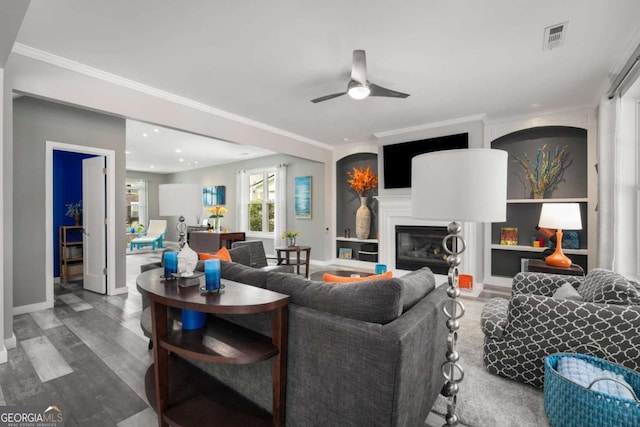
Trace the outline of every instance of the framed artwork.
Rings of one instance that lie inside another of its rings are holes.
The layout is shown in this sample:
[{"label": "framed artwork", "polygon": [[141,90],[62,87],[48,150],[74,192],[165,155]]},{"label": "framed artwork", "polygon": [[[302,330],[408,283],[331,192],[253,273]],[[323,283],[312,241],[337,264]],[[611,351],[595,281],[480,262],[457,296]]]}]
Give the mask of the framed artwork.
[{"label": "framed artwork", "polygon": [[294,177],[294,210],[296,219],[311,219],[312,217],[311,181],[311,176],[306,176],[302,177]]},{"label": "framed artwork", "polygon": [[501,227],[500,244],[503,245],[514,246],[518,245],[518,227]]},{"label": "framed artwork", "polygon": [[339,258],[344,259],[352,259],[352,254],[353,252],[351,248],[339,248]]},{"label": "framed artwork", "polygon": [[209,207],[217,205],[226,205],[226,186],[208,186],[203,188],[203,204],[205,207]]}]

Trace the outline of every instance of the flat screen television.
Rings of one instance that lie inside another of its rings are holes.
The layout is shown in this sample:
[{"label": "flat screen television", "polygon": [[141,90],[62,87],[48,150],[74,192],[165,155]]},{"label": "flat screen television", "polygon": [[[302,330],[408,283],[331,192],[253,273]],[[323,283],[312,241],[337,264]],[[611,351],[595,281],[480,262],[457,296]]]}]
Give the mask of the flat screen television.
[{"label": "flat screen television", "polygon": [[417,155],[431,152],[454,149],[464,149],[469,148],[468,139],[468,133],[458,134],[394,144],[383,146],[383,159],[384,189],[407,188],[411,188],[411,172],[412,158]]}]

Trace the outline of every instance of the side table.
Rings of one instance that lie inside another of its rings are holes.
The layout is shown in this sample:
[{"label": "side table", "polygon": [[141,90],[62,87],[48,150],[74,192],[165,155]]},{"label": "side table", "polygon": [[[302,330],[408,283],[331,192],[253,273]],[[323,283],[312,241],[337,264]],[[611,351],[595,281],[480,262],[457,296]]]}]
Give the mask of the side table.
[{"label": "side table", "polygon": [[584,276],[584,272],[582,267],[576,265],[566,268],[553,266],[546,264],[545,260],[533,259],[528,260],[528,272],[538,272],[552,274],[571,275],[580,276]]},{"label": "side table", "polygon": [[[202,276],[199,285],[181,288],[174,280],[166,281],[161,277],[163,269],[153,269],[139,275],[136,281],[138,289],[149,296],[151,305],[154,363],[147,372],[145,380],[147,397],[157,413],[159,426],[176,425],[203,425],[213,423],[220,426],[232,425],[273,426],[284,426],[286,379],[289,296],[267,290],[223,279],[224,289],[215,293],[200,292],[200,287],[205,285]],[[174,356],[176,355],[212,363],[237,364],[250,364],[272,359],[273,410],[270,414],[210,376],[203,380],[202,371]],[[272,339],[214,316],[209,316],[205,327],[194,330],[182,330],[180,322],[175,321],[170,325],[168,321],[168,306],[210,313],[245,314],[272,312]]]},{"label": "side table", "polygon": [[[311,247],[307,246],[288,246],[286,247],[276,247],[275,249],[277,256],[277,264],[280,265],[284,264],[289,265],[295,265],[297,274],[300,275],[300,266],[305,264],[305,277],[309,279],[310,269],[310,253]],[[296,258],[295,263],[291,262],[291,253],[296,253]],[[301,252],[305,252],[305,258],[301,258]]]}]

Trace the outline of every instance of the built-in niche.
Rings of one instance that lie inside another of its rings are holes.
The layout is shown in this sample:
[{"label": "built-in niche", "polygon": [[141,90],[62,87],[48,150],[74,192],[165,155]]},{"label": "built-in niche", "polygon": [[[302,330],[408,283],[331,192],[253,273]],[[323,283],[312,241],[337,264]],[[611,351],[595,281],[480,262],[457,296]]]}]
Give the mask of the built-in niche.
[{"label": "built-in niche", "polygon": [[360,198],[349,186],[347,173],[356,168],[364,168],[369,167],[378,177],[377,153],[357,153],[345,157],[339,160],[336,165],[336,246],[336,258],[343,257],[350,252],[339,249],[351,249],[351,259],[376,262],[377,260],[378,213],[377,200],[373,197],[378,195],[377,189],[369,192],[368,206],[371,211],[371,225],[368,239],[357,239],[355,233],[355,222],[356,212],[360,205]]},{"label": "built-in niche", "polygon": [[[544,247],[536,248],[532,246],[533,238],[544,237],[536,230],[543,202],[574,202],[580,205],[582,229],[574,231],[578,234],[579,248],[563,250],[574,262],[587,270],[588,214],[588,192],[587,131],[581,128],[562,126],[546,126],[520,130],[498,138],[491,143],[491,148],[504,150],[509,154],[507,192],[507,222],[491,224],[491,275],[501,277],[512,277],[524,268],[527,259],[542,259]],[[535,198],[519,159],[529,161],[533,166],[542,161],[541,156],[544,151],[552,155],[564,148],[566,152],[566,159],[561,176],[556,185],[546,191],[543,198]],[[518,229],[514,236],[517,240],[515,245],[500,244],[503,228]]]}]

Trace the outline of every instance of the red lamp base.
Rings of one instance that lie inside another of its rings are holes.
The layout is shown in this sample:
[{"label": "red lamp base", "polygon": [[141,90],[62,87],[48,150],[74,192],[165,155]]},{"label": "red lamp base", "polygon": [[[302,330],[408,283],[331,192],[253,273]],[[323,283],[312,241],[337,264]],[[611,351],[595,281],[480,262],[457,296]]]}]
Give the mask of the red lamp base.
[{"label": "red lamp base", "polygon": [[572,264],[571,260],[562,252],[562,238],[563,234],[561,229],[558,229],[556,234],[557,238],[556,243],[556,248],[554,253],[546,257],[545,260],[546,264],[557,267],[569,268]]}]

